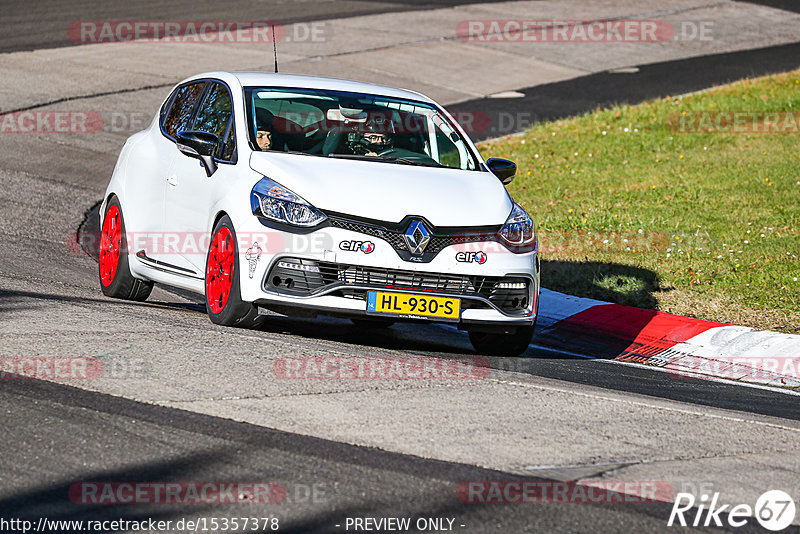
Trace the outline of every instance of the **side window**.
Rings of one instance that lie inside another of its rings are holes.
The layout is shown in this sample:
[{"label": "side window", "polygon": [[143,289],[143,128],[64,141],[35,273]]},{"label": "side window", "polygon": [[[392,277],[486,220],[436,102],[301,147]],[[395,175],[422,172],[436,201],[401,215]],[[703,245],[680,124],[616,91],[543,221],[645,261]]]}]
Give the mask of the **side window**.
[{"label": "side window", "polygon": [[441,130],[437,129],[436,132],[437,144],[439,152],[439,163],[450,167],[464,169],[471,169],[472,167],[470,160],[459,148],[448,135],[445,135]]},{"label": "side window", "polygon": [[191,84],[178,88],[169,111],[162,120],[162,127],[168,136],[175,138],[177,132],[188,129],[188,125],[198,100],[201,95],[207,82],[200,82]]},{"label": "side window", "polygon": [[235,152],[236,146],[235,138],[234,125],[233,119],[231,119],[230,124],[230,128],[225,141],[221,150],[220,159],[227,161],[233,160]]},{"label": "side window", "polygon": [[232,101],[226,85],[216,82],[211,86],[199,108],[192,129],[214,134],[219,138],[222,146],[218,158],[226,160],[231,159],[235,148],[235,139],[232,116]]}]

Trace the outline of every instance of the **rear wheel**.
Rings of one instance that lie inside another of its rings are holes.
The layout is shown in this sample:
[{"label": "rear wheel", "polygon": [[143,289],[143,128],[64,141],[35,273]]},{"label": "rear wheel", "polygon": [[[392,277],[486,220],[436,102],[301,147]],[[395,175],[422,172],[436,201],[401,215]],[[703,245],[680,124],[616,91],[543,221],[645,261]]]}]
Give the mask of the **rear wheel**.
[{"label": "rear wheel", "polygon": [[120,204],[116,197],[112,197],[107,205],[102,227],[99,251],[99,263],[98,272],[102,290],[104,295],[114,298],[139,301],[144,301],[152,291],[153,283],[144,281],[136,278],[131,274],[129,266],[127,244],[124,221]]},{"label": "rear wheel", "polygon": [[474,331],[469,331],[469,339],[476,351],[480,354],[490,356],[496,356],[515,357],[524,353],[531,341],[534,330],[534,326],[526,326],[524,327],[518,327],[515,333],[511,334],[478,332]]},{"label": "rear wheel", "polygon": [[258,314],[256,307],[250,303],[241,301],[239,278],[240,273],[238,248],[235,231],[228,215],[222,217],[213,230],[206,264],[205,283],[206,309],[209,317],[213,323],[228,326],[235,326],[245,328],[255,328],[263,322],[263,317]]}]

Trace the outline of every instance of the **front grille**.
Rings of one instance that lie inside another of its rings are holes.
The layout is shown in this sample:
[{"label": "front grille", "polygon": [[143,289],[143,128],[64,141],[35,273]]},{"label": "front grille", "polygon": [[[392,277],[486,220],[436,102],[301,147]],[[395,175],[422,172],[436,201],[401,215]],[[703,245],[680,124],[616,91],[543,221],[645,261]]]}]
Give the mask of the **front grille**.
[{"label": "front grille", "polygon": [[[385,240],[398,252],[408,252],[404,236],[404,231],[396,230],[380,226],[363,223],[345,219],[331,217],[330,221],[332,226],[371,236]],[[425,249],[425,255],[434,256],[447,247],[453,245],[480,242],[493,242],[497,240],[496,232],[475,232],[465,231],[445,234],[432,234],[429,242]]]},{"label": "front grille", "polygon": [[365,290],[351,287],[358,286],[380,289],[401,290],[486,298],[505,312],[517,312],[525,310],[529,304],[530,280],[522,277],[495,277],[421,272],[351,265],[294,258],[281,258],[271,269],[264,282],[264,288],[294,295],[310,295],[325,289],[336,288],[342,296],[364,299]]},{"label": "front grille", "polygon": [[445,293],[460,295],[475,295],[488,297],[494,284],[500,278],[479,276],[471,276],[431,273],[421,273],[417,272],[357,266],[336,265],[339,280],[347,284],[374,286],[382,286],[388,288],[411,290],[424,292]]},{"label": "front grille", "polygon": [[395,250],[406,250],[405,240],[402,233],[389,230],[385,228],[332,217],[330,220],[332,226],[367,235],[382,239],[390,243]]}]

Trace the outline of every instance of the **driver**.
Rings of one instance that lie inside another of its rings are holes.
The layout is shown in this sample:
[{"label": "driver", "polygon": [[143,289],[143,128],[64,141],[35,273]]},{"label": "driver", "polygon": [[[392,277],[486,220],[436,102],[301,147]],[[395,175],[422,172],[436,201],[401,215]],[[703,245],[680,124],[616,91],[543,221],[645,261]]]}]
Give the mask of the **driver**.
[{"label": "driver", "polygon": [[395,130],[394,125],[390,118],[381,112],[373,112],[368,115],[364,123],[357,132],[352,133],[349,137],[348,142],[349,148],[356,154],[372,156],[377,156],[393,147]]}]

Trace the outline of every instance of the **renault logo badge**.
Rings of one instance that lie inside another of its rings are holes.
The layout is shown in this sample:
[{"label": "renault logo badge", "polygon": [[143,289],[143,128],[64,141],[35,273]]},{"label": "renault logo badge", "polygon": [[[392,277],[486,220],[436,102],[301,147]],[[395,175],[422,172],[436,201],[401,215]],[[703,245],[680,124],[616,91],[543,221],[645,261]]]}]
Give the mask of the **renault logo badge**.
[{"label": "renault logo badge", "polygon": [[407,247],[412,254],[421,255],[426,247],[430,240],[430,234],[421,221],[413,221],[409,226],[404,235]]}]

